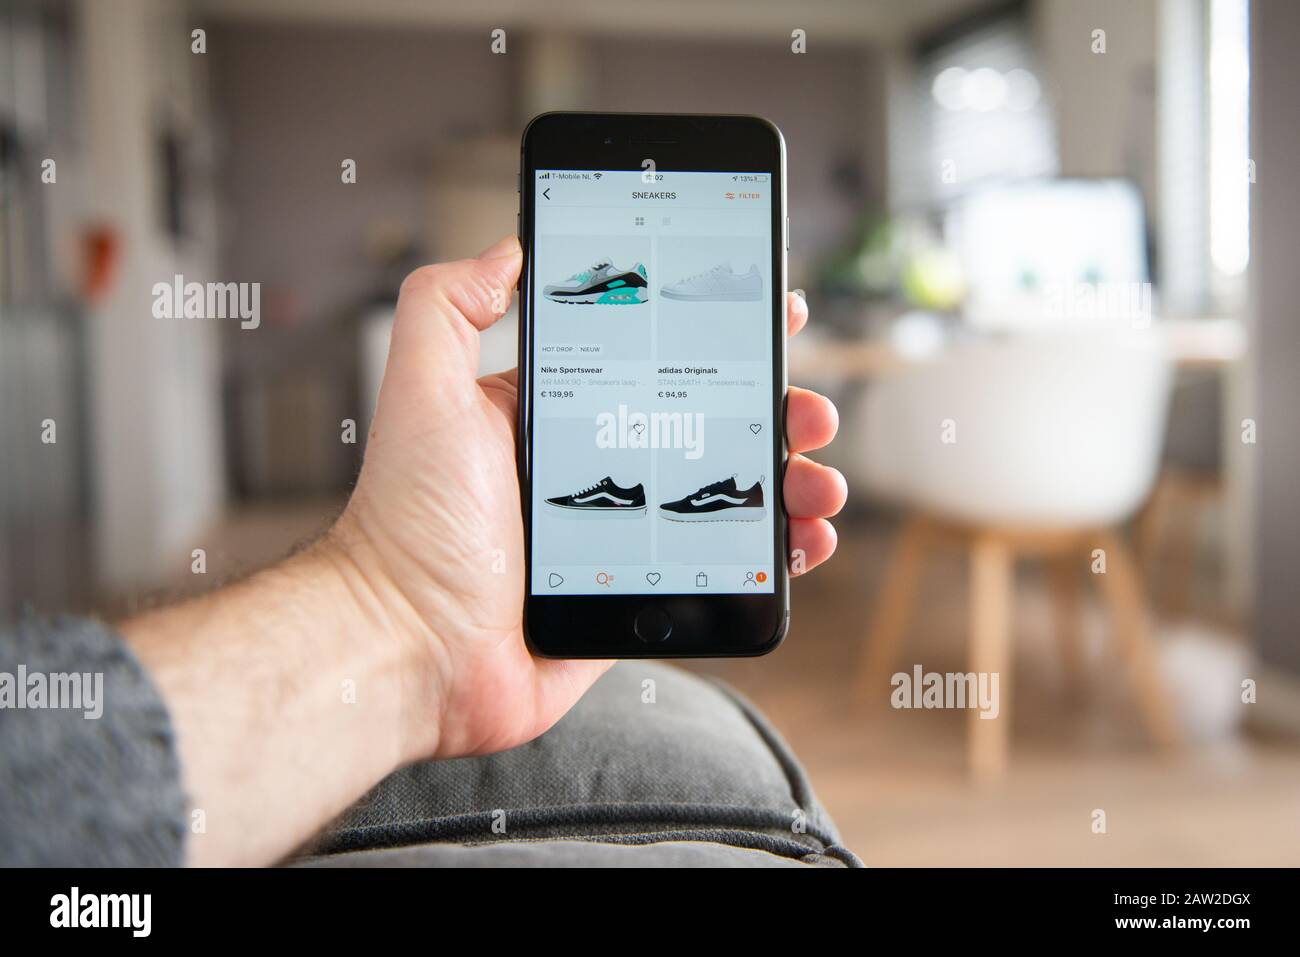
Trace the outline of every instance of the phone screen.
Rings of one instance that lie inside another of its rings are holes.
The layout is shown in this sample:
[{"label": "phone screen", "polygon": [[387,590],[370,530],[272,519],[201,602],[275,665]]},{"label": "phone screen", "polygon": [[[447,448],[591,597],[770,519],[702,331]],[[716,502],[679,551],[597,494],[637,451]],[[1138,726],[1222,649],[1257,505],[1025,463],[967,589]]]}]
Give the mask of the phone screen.
[{"label": "phone screen", "polygon": [[533,347],[530,380],[532,409],[531,594],[538,595],[771,594],[774,588],[774,526],[781,508],[773,438],[773,298],[785,293],[773,287],[773,173],[752,172],[534,169]]}]

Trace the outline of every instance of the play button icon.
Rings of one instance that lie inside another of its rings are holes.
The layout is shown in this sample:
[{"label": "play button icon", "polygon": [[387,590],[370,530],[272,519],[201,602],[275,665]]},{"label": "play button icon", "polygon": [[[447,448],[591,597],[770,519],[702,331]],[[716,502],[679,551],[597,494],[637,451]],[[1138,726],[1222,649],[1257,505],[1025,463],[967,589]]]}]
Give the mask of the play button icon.
[{"label": "play button icon", "polygon": [[562,576],[556,573],[550,573],[548,580],[550,587],[554,588],[563,583],[564,580]]}]

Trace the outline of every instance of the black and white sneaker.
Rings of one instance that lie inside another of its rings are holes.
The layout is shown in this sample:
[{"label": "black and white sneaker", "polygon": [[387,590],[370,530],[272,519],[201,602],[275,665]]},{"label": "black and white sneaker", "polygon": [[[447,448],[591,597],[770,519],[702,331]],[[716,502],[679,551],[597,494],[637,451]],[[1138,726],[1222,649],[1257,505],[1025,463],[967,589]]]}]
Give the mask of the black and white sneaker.
[{"label": "black and white sneaker", "polygon": [[550,301],[583,304],[616,305],[639,304],[648,300],[648,278],[644,265],[639,263],[629,270],[623,270],[613,266],[610,260],[602,259],[593,264],[590,268],[574,275],[563,282],[544,286],[543,295]]},{"label": "black and white sneaker", "polygon": [[646,502],[643,486],[638,484],[628,488],[620,487],[607,476],[596,484],[575,493],[546,499],[546,504],[555,512],[570,517],[638,518],[645,516]]},{"label": "black and white sneaker", "polygon": [[660,515],[668,520],[682,522],[760,521],[766,517],[761,479],[746,491],[738,489],[734,475],[724,480],[708,485],[677,501],[662,504],[659,508]]}]

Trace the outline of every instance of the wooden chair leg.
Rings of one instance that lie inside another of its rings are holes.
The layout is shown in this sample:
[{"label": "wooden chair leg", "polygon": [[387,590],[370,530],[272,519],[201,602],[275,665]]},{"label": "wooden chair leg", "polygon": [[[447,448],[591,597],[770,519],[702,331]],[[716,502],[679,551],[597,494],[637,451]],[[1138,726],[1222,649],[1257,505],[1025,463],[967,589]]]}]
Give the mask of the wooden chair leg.
[{"label": "wooden chair leg", "polygon": [[1183,488],[1179,487],[1170,508],[1179,518],[1169,535],[1171,548],[1167,551],[1164,563],[1164,607],[1168,615],[1175,620],[1186,617],[1189,612],[1191,584],[1194,575],[1200,513],[1200,503]]},{"label": "wooden chair leg", "polygon": [[976,777],[988,779],[1000,775],[1006,768],[1010,724],[1011,606],[1014,583],[1011,548],[1007,543],[993,535],[981,534],[976,537],[971,550],[971,627],[970,668],[977,674],[998,674],[998,712],[995,718],[983,718],[979,709],[970,710],[969,717],[968,757],[971,770]]},{"label": "wooden chair leg", "polygon": [[1047,573],[1052,602],[1056,635],[1062,658],[1066,695],[1075,699],[1081,697],[1084,687],[1085,664],[1080,624],[1081,606],[1079,599],[1081,570],[1078,566],[1078,552],[1071,550],[1064,554],[1050,557],[1047,562]]},{"label": "wooden chair leg", "polygon": [[1134,673],[1139,706],[1150,734],[1157,743],[1167,746],[1177,745],[1181,737],[1171,704],[1158,668],[1158,661],[1148,625],[1147,613],[1139,576],[1127,547],[1113,532],[1105,531],[1098,537],[1106,556],[1106,572],[1100,576],[1102,589],[1114,622],[1113,632],[1118,642],[1121,655]]},{"label": "wooden chair leg", "polygon": [[912,516],[906,519],[898,535],[884,583],[879,592],[867,634],[866,645],[858,677],[858,685],[861,698],[864,702],[882,704],[888,701],[891,688],[889,680],[914,603],[930,533],[927,520],[919,516]]},{"label": "wooden chair leg", "polygon": [[1161,532],[1164,526],[1170,492],[1170,480],[1165,474],[1158,477],[1151,494],[1134,521],[1134,539],[1137,564],[1147,584],[1151,598],[1155,600],[1156,585]]}]

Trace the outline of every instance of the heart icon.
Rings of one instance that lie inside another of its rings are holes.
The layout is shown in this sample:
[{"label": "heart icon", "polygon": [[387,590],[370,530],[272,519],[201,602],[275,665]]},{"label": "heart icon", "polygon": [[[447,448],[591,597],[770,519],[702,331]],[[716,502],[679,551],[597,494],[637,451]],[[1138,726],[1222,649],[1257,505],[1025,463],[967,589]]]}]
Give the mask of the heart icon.
[{"label": "heart icon", "polygon": [[646,575],[647,580],[652,586],[657,585],[661,578],[660,574],[656,572],[651,572]]},{"label": "heart icon", "polygon": [[632,425],[632,429],[639,435],[644,431],[645,427],[644,423],[638,422]]},{"label": "heart icon", "polygon": [[751,432],[756,435],[761,431],[762,426],[758,423],[752,423],[748,426]]}]

